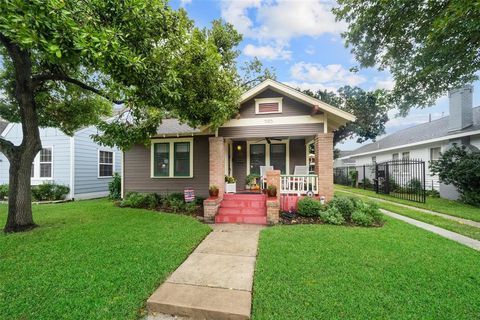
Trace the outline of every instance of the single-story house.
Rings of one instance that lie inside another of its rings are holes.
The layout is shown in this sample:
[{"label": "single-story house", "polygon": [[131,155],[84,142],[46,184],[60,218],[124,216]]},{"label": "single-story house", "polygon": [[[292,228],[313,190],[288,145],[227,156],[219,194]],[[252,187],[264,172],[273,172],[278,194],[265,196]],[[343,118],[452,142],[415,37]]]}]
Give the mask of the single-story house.
[{"label": "single-story house", "polygon": [[[55,128],[40,128],[40,135],[43,149],[37,155],[32,165],[31,184],[36,185],[46,183],[54,183],[68,186],[71,190],[66,199],[85,199],[103,197],[108,195],[108,186],[115,172],[121,172],[121,154],[119,149],[100,146],[91,139],[91,135],[97,133],[97,129],[93,126],[78,129],[73,136],[68,136],[60,130]],[[0,135],[18,146],[23,138],[21,124],[15,123],[8,123]],[[9,184],[9,162],[4,154],[0,152],[0,184]]]},{"label": "single-story house", "polygon": [[[219,188],[219,199],[223,198],[225,176],[232,176],[236,179],[237,193],[246,188],[246,177],[250,174],[260,174],[262,167],[272,167],[280,172],[282,181],[279,193],[303,194],[310,192],[327,200],[331,199],[333,195],[333,131],[340,126],[356,118],[352,115],[339,109],[274,80],[266,80],[241,95],[239,113],[213,132],[208,128],[192,128],[173,119],[165,119],[159,127],[156,135],[151,138],[150,145],[138,144],[123,153],[122,194],[130,192],[155,192],[160,193],[183,192],[185,188],[192,188],[197,196],[208,197],[209,186],[214,185]],[[308,167],[312,143],[315,147],[314,174],[309,174]],[[294,176],[302,167],[307,169],[302,176]],[[301,179],[304,183],[296,183]]]},{"label": "single-story house", "polygon": [[453,143],[469,145],[480,149],[480,107],[473,108],[473,87],[469,85],[449,92],[449,115],[441,118],[395,132],[377,141],[360,147],[349,154],[338,159],[340,161],[354,161],[356,166],[361,166],[390,160],[409,159],[419,159],[426,162],[426,188],[438,190],[441,196],[450,199],[458,199],[458,194],[453,186],[439,183],[438,177],[430,174],[427,163],[438,159],[441,153],[448,149]]},{"label": "single-story house", "polygon": [[339,153],[338,157],[334,160],[334,168],[342,167],[355,166],[356,164],[356,160],[357,159],[348,157],[354,153],[354,151],[352,150],[341,150]]}]

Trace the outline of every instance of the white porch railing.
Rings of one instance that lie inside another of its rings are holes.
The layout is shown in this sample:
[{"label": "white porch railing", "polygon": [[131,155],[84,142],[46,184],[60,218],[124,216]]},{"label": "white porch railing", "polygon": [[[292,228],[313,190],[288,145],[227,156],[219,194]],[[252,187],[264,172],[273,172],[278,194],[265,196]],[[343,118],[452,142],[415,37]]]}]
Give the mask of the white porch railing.
[{"label": "white porch railing", "polygon": [[299,194],[303,195],[308,193],[310,190],[314,194],[318,194],[318,175],[281,175],[280,182],[281,189],[280,192],[282,194]]}]

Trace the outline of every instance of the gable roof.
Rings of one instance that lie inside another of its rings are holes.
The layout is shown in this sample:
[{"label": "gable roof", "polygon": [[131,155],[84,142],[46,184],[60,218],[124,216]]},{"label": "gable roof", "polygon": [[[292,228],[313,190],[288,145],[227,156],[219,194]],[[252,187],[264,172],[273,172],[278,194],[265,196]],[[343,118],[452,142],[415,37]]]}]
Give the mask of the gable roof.
[{"label": "gable roof", "polygon": [[379,151],[399,148],[413,144],[421,144],[436,141],[434,140],[440,141],[455,138],[459,136],[467,136],[476,131],[480,131],[480,106],[473,108],[473,125],[470,126],[464,129],[452,132],[448,131],[448,127],[449,115],[442,118],[408,128],[400,130],[385,137],[375,142],[362,146],[355,150],[348,156],[352,156],[378,152]]},{"label": "gable roof", "polygon": [[256,95],[270,88],[271,89],[278,91],[294,99],[304,103],[313,107],[317,107],[322,110],[326,112],[334,115],[344,120],[344,122],[355,121],[356,117],[353,115],[338,108],[324,102],[318,99],[312,97],[300,91],[280,82],[270,79],[266,79],[261,83],[242,94],[240,100],[240,104],[250,99]]}]

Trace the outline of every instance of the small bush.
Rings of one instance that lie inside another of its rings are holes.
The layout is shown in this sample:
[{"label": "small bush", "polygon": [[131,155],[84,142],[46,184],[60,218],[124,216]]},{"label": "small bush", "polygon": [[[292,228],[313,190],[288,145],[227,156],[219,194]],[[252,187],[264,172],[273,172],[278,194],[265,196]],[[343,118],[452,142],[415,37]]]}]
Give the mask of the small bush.
[{"label": "small bush", "polygon": [[168,209],[172,210],[175,213],[185,210],[186,204],[183,199],[179,199],[174,197],[169,199],[169,205]]},{"label": "small bush", "polygon": [[181,193],[175,192],[177,193],[174,193],[166,194],[163,199],[162,203],[162,207],[167,210],[176,210],[178,209],[180,205],[179,204],[180,202],[185,203],[184,199],[184,195]]},{"label": "small bush", "polygon": [[114,173],[114,174],[113,178],[111,182],[109,182],[109,199],[115,200],[119,200],[121,197],[121,177],[118,173]]},{"label": "small bush", "polygon": [[197,206],[196,202],[189,202],[185,204],[184,207],[185,212],[189,214],[192,214],[196,212],[198,208],[198,204]]},{"label": "small bush", "polygon": [[430,190],[426,190],[426,195],[430,197],[437,198],[441,197],[440,196],[440,195],[439,191],[435,190],[436,189],[432,189]]},{"label": "small bush", "polygon": [[4,184],[0,185],[0,200],[5,200],[8,195],[9,189],[9,188],[8,184]]},{"label": "small bush", "polygon": [[313,198],[308,197],[304,197],[298,201],[298,211],[300,215],[310,217],[319,215],[322,208],[321,202]]},{"label": "small bush", "polygon": [[342,214],[339,210],[339,209],[333,206],[331,206],[325,211],[320,212],[320,217],[322,221],[329,224],[340,225],[344,224],[345,220]]},{"label": "small bush", "polygon": [[356,187],[358,178],[358,171],[354,170],[349,172],[349,182],[350,180],[351,187]]},{"label": "small bush", "polygon": [[145,193],[131,192],[126,195],[124,200],[120,204],[121,207],[144,208],[149,209],[154,209],[158,207],[161,203],[161,196],[155,193]]},{"label": "small bush", "polygon": [[335,207],[343,216],[345,220],[349,220],[350,219],[352,214],[355,210],[356,208],[356,204],[357,200],[355,198],[349,197],[337,197],[337,196],[333,198],[333,200],[329,202],[329,207]]},{"label": "small bush", "polygon": [[371,226],[373,223],[374,222],[372,217],[364,212],[365,211],[358,210],[352,214],[352,216],[351,220],[353,224],[361,226]]},{"label": "small bush", "polygon": [[70,191],[68,186],[61,185],[53,183],[46,183],[38,185],[32,187],[32,197],[34,201],[50,201],[65,200],[66,196]]},{"label": "small bush", "polygon": [[423,186],[420,180],[414,178],[409,181],[407,185],[407,189],[411,192],[411,191],[415,191],[418,192],[423,190]]},{"label": "small bush", "polygon": [[363,186],[367,189],[372,189],[373,185],[371,181],[367,178],[363,179],[362,180]]}]

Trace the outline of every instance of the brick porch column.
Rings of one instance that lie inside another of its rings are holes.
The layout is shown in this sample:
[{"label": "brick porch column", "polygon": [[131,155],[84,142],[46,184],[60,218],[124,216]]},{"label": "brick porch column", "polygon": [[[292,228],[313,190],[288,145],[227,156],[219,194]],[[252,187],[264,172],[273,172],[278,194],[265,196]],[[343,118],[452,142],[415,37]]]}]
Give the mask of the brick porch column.
[{"label": "brick porch column", "polygon": [[219,191],[219,198],[223,198],[224,193],[225,175],[225,170],[224,137],[210,137],[209,140],[209,186],[214,185],[218,187]]},{"label": "brick porch column", "polygon": [[280,202],[280,182],[281,184],[280,177],[281,173],[280,170],[270,170],[266,172],[267,189],[271,185],[276,187],[277,191],[277,195],[276,198],[272,198],[268,197],[266,205],[267,207],[267,224],[277,224],[279,220]]},{"label": "brick porch column", "polygon": [[333,133],[320,133],[315,136],[315,171],[318,176],[319,192],[319,197],[324,196],[326,201],[330,201],[333,197]]}]

